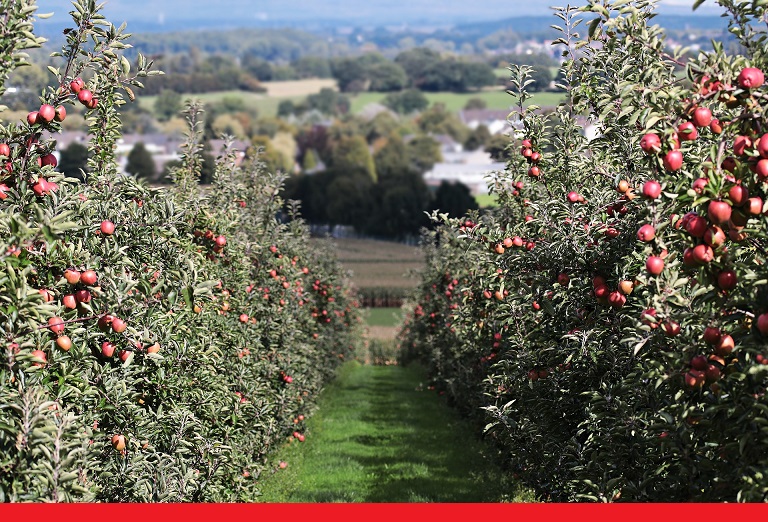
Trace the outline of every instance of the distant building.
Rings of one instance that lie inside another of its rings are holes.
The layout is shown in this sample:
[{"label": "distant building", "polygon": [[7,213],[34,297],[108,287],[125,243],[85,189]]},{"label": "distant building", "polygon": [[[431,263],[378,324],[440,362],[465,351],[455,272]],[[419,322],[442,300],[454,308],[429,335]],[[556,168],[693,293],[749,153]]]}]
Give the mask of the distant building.
[{"label": "distant building", "polygon": [[[458,114],[461,121],[468,127],[473,130],[477,129],[481,125],[486,126],[491,134],[499,134],[507,132],[513,129],[518,130],[522,129],[522,123],[514,114],[507,110],[477,109],[470,109],[468,110],[460,110]],[[509,118],[513,115],[513,119]]]},{"label": "distant building", "polygon": [[467,186],[473,195],[488,193],[488,178],[492,173],[504,171],[506,167],[505,162],[494,162],[491,158],[490,154],[481,150],[465,152],[443,152],[444,161],[436,164],[431,170],[424,174],[423,179],[428,186],[437,187],[444,181],[451,183],[459,182]]}]

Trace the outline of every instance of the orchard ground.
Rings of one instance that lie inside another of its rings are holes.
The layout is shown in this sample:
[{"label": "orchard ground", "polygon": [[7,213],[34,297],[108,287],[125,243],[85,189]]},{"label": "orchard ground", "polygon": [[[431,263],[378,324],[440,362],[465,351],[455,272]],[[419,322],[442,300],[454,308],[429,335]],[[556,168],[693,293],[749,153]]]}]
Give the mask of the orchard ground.
[{"label": "orchard ground", "polygon": [[272,471],[267,470],[259,485],[263,495],[258,500],[265,502],[528,502],[536,500],[530,492],[523,490],[504,475],[487,453],[485,445],[473,432],[473,428],[429,386],[422,368],[417,365],[407,367],[363,365],[353,360],[341,367],[337,379],[322,393],[317,414],[308,419],[297,433],[305,437],[303,442],[292,436],[273,458]]}]

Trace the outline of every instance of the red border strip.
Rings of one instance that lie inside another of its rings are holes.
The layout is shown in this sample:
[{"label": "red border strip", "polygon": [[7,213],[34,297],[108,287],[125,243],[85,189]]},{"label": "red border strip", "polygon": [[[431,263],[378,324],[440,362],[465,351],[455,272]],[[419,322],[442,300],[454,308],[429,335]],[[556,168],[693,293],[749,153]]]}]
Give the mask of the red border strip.
[{"label": "red border strip", "polygon": [[768,520],[768,504],[523,504],[381,504],[6,504],[0,505],[0,519],[4,522],[23,522],[75,520],[79,522],[91,519],[117,521],[125,519],[143,522],[154,520],[170,521],[240,522],[269,519],[276,521],[312,521],[321,520],[367,522],[383,521],[398,522],[405,520],[432,521],[457,520],[471,522],[497,519],[504,522],[552,520],[573,521],[647,522],[655,518],[657,522],[669,520],[710,520],[714,517],[722,517],[726,520],[738,517],[742,520]]}]

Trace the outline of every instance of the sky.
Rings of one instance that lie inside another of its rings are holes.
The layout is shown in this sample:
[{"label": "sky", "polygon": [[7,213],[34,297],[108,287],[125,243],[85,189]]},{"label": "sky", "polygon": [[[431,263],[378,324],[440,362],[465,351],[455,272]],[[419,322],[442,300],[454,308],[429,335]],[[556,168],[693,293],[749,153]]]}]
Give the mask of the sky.
[{"label": "sky", "polygon": [[[105,0],[104,16],[117,25],[126,20],[130,28],[132,23],[152,24],[159,27],[187,22],[194,29],[196,20],[201,23],[215,21],[233,27],[267,22],[306,23],[317,19],[345,20],[361,25],[388,25],[394,23],[418,24],[428,22],[449,23],[499,20],[516,16],[551,15],[550,4],[562,5],[569,2],[558,0],[481,0],[475,3],[463,0],[209,0]],[[722,12],[714,0],[707,0],[694,14],[692,7],[694,0],[660,0],[660,12],[689,17],[698,14],[718,14]],[[73,8],[69,0],[38,0],[38,13],[54,12],[53,20],[47,23],[65,24],[70,21],[67,13]],[[571,5],[583,4],[585,0],[570,0]]]}]

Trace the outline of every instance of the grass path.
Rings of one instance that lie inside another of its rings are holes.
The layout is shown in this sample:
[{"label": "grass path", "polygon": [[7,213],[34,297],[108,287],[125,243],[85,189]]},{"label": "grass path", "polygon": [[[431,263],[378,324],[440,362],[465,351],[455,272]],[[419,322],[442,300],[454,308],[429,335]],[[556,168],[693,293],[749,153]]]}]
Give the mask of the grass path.
[{"label": "grass path", "polygon": [[[533,496],[523,494],[506,480],[498,468],[482,454],[484,443],[475,436],[472,427],[468,425],[433,392],[427,389],[422,370],[418,367],[370,366],[351,361],[342,368],[338,378],[321,396],[318,413],[307,421],[305,442],[294,440],[281,449],[275,459],[275,471],[262,478],[260,502],[474,502],[533,501]],[[288,464],[284,470],[277,467],[279,459]]]}]

